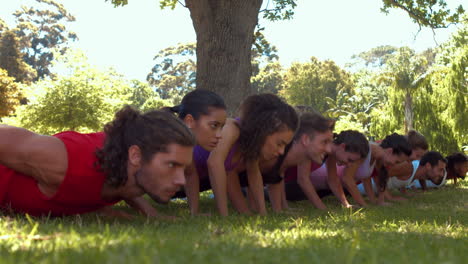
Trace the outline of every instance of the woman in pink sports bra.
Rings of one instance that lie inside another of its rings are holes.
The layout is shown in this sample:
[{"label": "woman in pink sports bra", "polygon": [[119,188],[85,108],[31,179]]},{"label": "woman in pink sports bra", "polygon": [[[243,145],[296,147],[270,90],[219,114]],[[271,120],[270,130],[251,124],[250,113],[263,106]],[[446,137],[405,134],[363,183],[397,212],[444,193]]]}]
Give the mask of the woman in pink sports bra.
[{"label": "woman in pink sports bra", "polygon": [[[354,163],[358,163],[359,160],[368,158],[369,144],[364,135],[356,131],[348,130],[342,132],[334,137],[333,142],[330,147],[329,154],[326,160],[321,167],[311,172],[311,168],[310,161],[302,164],[297,167],[297,171],[298,177],[297,182],[301,189],[296,189],[286,188],[289,192],[302,192],[317,209],[327,209],[317,193],[317,190],[331,190],[337,197],[345,207],[351,207],[343,193],[342,185],[338,179],[339,176],[343,175],[343,169]],[[287,193],[286,196],[293,196],[292,193]]]},{"label": "woman in pink sports bra", "polygon": [[[244,100],[240,108],[240,121],[228,119],[222,131],[222,137],[216,148],[210,153],[207,163],[211,185],[219,212],[223,217],[228,215],[227,201],[228,197],[237,211],[246,214],[250,214],[252,210],[264,215],[266,214],[263,181],[261,173],[261,164],[275,163],[276,159],[284,153],[286,147],[291,141],[298,125],[298,118],[294,109],[273,94],[260,94],[250,96]],[[250,208],[241,190],[238,174],[243,171],[247,171],[248,189],[248,195],[252,202]]]},{"label": "woman in pink sports bra", "polygon": [[[303,194],[301,190],[302,183],[308,184],[301,179],[303,178],[298,179],[297,166],[301,164],[305,164],[315,166],[316,163],[320,163],[326,154],[330,152],[333,136],[334,120],[325,117],[318,113],[303,112],[300,117],[300,124],[287,153],[282,160],[278,160],[274,170],[280,175],[278,183],[268,185],[268,194],[273,210],[277,212],[288,209],[288,194],[290,199],[292,194]],[[344,203],[347,203],[345,195],[342,191],[339,196]],[[335,182],[339,184],[339,180],[336,178]],[[304,188],[309,188],[307,184]],[[299,188],[298,181],[301,186]]]}]

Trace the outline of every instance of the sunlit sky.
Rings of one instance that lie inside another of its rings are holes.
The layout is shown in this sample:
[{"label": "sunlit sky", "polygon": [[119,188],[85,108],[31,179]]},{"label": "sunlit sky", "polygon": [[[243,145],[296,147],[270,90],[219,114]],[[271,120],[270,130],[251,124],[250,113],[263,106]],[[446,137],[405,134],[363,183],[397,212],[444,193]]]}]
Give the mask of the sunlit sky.
[{"label": "sunlit sky", "polygon": [[[261,25],[265,26],[265,35],[270,42],[277,47],[281,63],[286,67],[295,61],[306,62],[312,55],[322,60],[331,59],[341,66],[350,61],[351,56],[381,45],[408,46],[418,51],[435,46],[445,41],[457,29],[454,25],[447,29],[436,30],[434,35],[430,29],[424,29],[418,34],[419,27],[413,23],[403,11],[393,9],[388,16],[380,12],[382,0],[329,0],[325,1],[299,0],[293,20],[272,22],[260,19]],[[69,25],[71,30],[77,33],[79,40],[72,45],[83,50],[92,64],[103,67],[112,67],[129,78],[143,80],[154,64],[153,58],[159,50],[181,43],[194,42],[196,39],[188,8],[179,5],[173,10],[159,8],[159,0],[129,0],[129,6],[114,8],[112,4],[103,0],[57,0],[76,17],[76,21]],[[11,26],[14,22],[14,18],[11,14],[22,5],[29,5],[36,2],[31,0],[0,0],[0,16]],[[447,0],[451,7],[464,2],[456,0]]]}]

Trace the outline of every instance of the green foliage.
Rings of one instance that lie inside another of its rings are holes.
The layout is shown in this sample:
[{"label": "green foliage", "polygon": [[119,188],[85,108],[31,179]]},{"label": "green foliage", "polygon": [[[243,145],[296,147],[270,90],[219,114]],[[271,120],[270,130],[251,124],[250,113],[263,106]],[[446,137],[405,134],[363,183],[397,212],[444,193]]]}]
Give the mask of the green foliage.
[{"label": "green foliage", "polygon": [[147,80],[151,86],[155,87],[158,94],[164,99],[172,99],[173,103],[178,105],[185,94],[195,89],[196,75],[195,43],[190,43],[186,44],[180,44],[174,47],[169,47],[158,52],[154,59],[156,63],[147,77]]},{"label": "green foliage", "polygon": [[26,88],[26,95],[29,100],[29,104],[18,107],[15,118],[5,118],[4,123],[23,127],[44,134],[53,134],[61,131],[70,130],[84,132],[98,131],[102,130],[104,124],[113,119],[114,113],[125,105],[133,105],[147,111],[152,107],[159,107],[167,102],[158,99],[155,94],[148,86],[138,82],[129,83],[112,70],[101,71],[89,65],[85,56],[78,52],[70,53],[60,57],[60,61],[70,74],[39,81]]},{"label": "green foliage", "polygon": [[283,68],[279,62],[270,62],[261,68],[258,73],[252,76],[251,81],[252,89],[259,93],[269,93],[278,94],[281,89],[283,89]]},{"label": "green foliage", "polygon": [[[294,13],[294,9],[297,5],[296,0],[268,0],[266,4],[264,9],[259,12],[263,13],[263,17],[272,21],[292,19]],[[178,2],[180,3],[180,1],[174,0],[159,0],[161,9],[167,8],[174,9]],[[123,6],[127,5],[129,1],[127,0],[105,0],[106,2],[110,1],[114,6],[114,7]]]},{"label": "green foliage", "polygon": [[365,66],[381,67],[382,66],[387,63],[387,61],[396,51],[397,53],[397,48],[392,46],[386,45],[385,46],[381,46],[377,47],[365,52],[361,52],[361,53],[357,55],[352,55],[352,60],[363,61]]},{"label": "green foliage", "polygon": [[9,28],[7,24],[4,20],[0,18],[0,37],[2,36],[3,32],[7,31],[8,29],[9,31]]},{"label": "green foliage", "polygon": [[[462,6],[458,6],[454,12],[447,8],[447,3],[443,0],[403,0],[399,1],[391,0],[382,0],[383,4],[381,11],[387,13],[393,8],[400,9],[406,12],[413,21],[422,27],[423,26],[435,29],[436,28],[444,28],[453,23],[458,23],[461,17],[465,12]],[[297,6],[297,0],[267,0],[264,9],[260,10],[264,18],[272,21],[292,19],[294,14],[294,10]],[[159,0],[161,9],[168,7],[173,10],[179,1],[175,0]],[[110,1],[115,7],[128,5],[128,0],[110,0]],[[104,0],[108,2],[109,0]]]},{"label": "green foliage", "polygon": [[[293,63],[284,76],[284,88],[279,92],[291,105],[301,105],[310,106],[322,113],[331,108],[330,101],[336,101],[338,93],[349,93],[354,85],[350,74],[343,70],[332,61],[320,61],[313,56],[309,62],[305,63]],[[328,102],[323,99],[329,97]]]},{"label": "green foliage", "polygon": [[[154,59],[156,63],[147,76],[147,80],[150,85],[156,88],[156,91],[161,98],[165,100],[171,101],[174,105],[179,104],[185,94],[195,89],[196,81],[196,43],[186,43],[164,49],[158,52]],[[251,81],[254,91],[277,93],[282,85],[282,68],[278,61],[277,49],[266,40],[260,29],[255,34],[255,44],[252,48],[252,63],[253,73]]]},{"label": "green foliage", "polygon": [[169,9],[174,9],[178,1],[176,0],[160,0],[160,8],[163,9],[167,7],[171,8]]},{"label": "green foliage", "polygon": [[159,94],[154,91],[148,84],[137,80],[132,80],[129,89],[124,92],[130,94],[129,100],[129,104],[135,108],[139,109],[144,112],[151,110],[163,108],[163,107],[172,105],[171,100],[165,100],[160,98]]},{"label": "green foliage", "polygon": [[[448,41],[435,50],[428,50],[418,54],[407,48],[400,48],[391,53],[384,53],[385,59],[382,64],[370,64],[374,69],[355,76],[357,80],[357,85],[351,98],[356,96],[368,101],[363,94],[358,92],[363,83],[370,84],[378,99],[369,114],[370,122],[366,123],[354,117],[359,111],[355,110],[345,116],[340,116],[344,124],[352,127],[355,120],[364,127],[368,124],[369,135],[377,140],[395,131],[403,133],[403,124],[405,120],[405,96],[411,94],[411,107],[414,118],[413,126],[427,138],[431,149],[440,151],[446,154],[461,150],[468,140],[468,125],[466,121],[466,107],[468,103],[467,76],[466,70],[468,66],[467,23],[464,23],[458,32]],[[376,62],[382,55],[375,52],[380,47],[367,52],[360,53],[372,56],[360,56],[366,61]],[[347,109],[360,109],[354,106]],[[353,103],[348,98],[348,105]]]},{"label": "green foliage", "polygon": [[453,126],[460,138],[464,144],[468,143],[468,122],[466,122],[466,111],[468,103],[468,19],[468,15],[464,16],[465,21],[460,28],[452,37],[452,38],[441,46],[437,62],[443,65],[444,73],[441,83],[439,82],[447,91],[449,100],[454,102],[447,107],[447,111],[449,111],[454,123]]},{"label": "green foliage", "polygon": [[426,90],[424,95],[420,96],[426,96],[430,104],[420,103],[421,113],[427,113],[424,120],[421,120],[421,128],[426,131],[426,135],[434,148],[448,154],[452,152],[461,150],[463,146],[468,142],[468,122],[466,121],[468,100],[468,84],[467,86],[468,75],[467,71],[468,67],[468,20],[462,26],[451,38],[438,49],[439,53],[436,59],[437,65],[433,70],[430,89]]},{"label": "green foliage", "polygon": [[54,59],[54,50],[64,54],[67,48],[68,41],[77,39],[76,34],[67,30],[65,23],[75,21],[75,18],[60,4],[52,0],[36,0],[39,4],[37,8],[23,6],[13,14],[16,18],[16,26],[12,29],[20,40],[20,50],[24,55],[23,60],[33,68],[37,72],[37,76],[34,80],[50,75],[50,67],[51,63]]},{"label": "green foliage", "polygon": [[[414,113],[413,98],[415,93],[420,89],[429,85],[432,72],[429,62],[432,61],[434,56],[432,51],[427,51],[417,55],[413,50],[407,47],[401,47],[393,55],[388,58],[378,79],[393,89],[393,91],[400,96],[394,97],[398,101],[402,101],[404,108],[404,131],[406,132],[414,128]],[[394,106],[394,115],[402,113],[400,109]]]},{"label": "green foliage", "polygon": [[258,28],[254,35],[255,39],[254,45],[252,47],[251,59],[252,63],[252,73],[251,82],[252,90],[258,93],[270,93],[277,94],[282,87],[282,79],[283,69],[281,65],[278,61],[280,57],[277,55],[278,49],[267,40],[262,32],[264,28]]},{"label": "green foliage", "polygon": [[440,28],[444,28],[453,23],[457,23],[460,21],[460,17],[466,12],[460,4],[454,12],[447,8],[447,4],[446,1],[440,0],[398,0],[400,1],[392,0],[382,0],[384,4],[383,8],[381,9],[383,13],[388,13],[390,8],[398,8],[404,10],[414,22],[421,26],[429,27],[433,29]]},{"label": "green foliage", "polygon": [[272,21],[283,20],[287,20],[292,19],[292,18],[294,14],[294,9],[295,9],[297,5],[296,0],[274,0],[272,1],[268,0],[265,9],[264,9],[259,12],[263,13],[263,18],[265,18]]},{"label": "green foliage", "polygon": [[15,81],[25,83],[29,83],[36,78],[36,71],[23,61],[23,55],[20,51],[19,45],[19,41],[15,33],[9,30],[3,32],[0,38],[0,68],[5,69],[8,73],[8,75],[15,78]]},{"label": "green foliage", "polygon": [[19,83],[15,82],[15,78],[9,76],[6,70],[0,68],[0,118],[3,117],[8,116],[14,113],[16,106],[18,106],[22,97],[21,94],[21,88]]}]

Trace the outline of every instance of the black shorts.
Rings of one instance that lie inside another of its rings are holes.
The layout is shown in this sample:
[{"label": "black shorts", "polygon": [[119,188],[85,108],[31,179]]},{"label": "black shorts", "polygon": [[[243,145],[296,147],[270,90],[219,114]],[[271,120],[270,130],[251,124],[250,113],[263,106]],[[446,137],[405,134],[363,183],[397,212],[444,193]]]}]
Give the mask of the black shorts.
[{"label": "black shorts", "polygon": [[[306,200],[308,199],[306,195],[303,192],[297,181],[290,181],[285,183],[286,200],[291,201],[299,201]],[[333,194],[331,190],[317,190],[317,193],[320,198]]]}]

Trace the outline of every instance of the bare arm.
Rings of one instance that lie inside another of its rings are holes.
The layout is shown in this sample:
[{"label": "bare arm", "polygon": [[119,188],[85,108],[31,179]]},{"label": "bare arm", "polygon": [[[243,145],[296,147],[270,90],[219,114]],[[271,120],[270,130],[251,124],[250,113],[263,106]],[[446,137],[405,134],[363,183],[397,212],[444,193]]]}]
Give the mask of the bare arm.
[{"label": "bare arm", "polygon": [[323,210],[327,208],[318,195],[310,179],[310,175],[311,171],[310,166],[310,161],[307,161],[303,163],[298,165],[297,170],[298,168],[298,175],[297,182],[308,199],[316,208],[321,209]]},{"label": "bare arm", "polygon": [[[239,176],[237,172],[233,171],[228,173],[227,178],[227,192],[230,200],[237,211],[242,214],[251,214],[251,212],[248,206],[247,200],[245,198],[242,192],[239,180]],[[248,195],[252,195],[250,192]]]},{"label": "bare arm", "polygon": [[421,189],[424,191],[428,190],[427,189],[426,181],[423,179],[419,179],[419,182],[421,186]]},{"label": "bare arm", "polygon": [[185,172],[186,182],[184,189],[187,196],[188,202],[190,209],[191,214],[196,216],[199,212],[199,204],[200,188],[199,175],[193,163],[189,168],[187,168]]},{"label": "bare arm", "polygon": [[249,185],[248,190],[249,188],[249,195],[252,195],[252,199],[253,198],[257,208],[260,215],[266,215],[266,208],[265,204],[264,191],[262,175],[259,166],[258,161],[251,161],[246,164],[247,172],[247,176]]},{"label": "bare arm", "polygon": [[366,193],[370,201],[370,202],[375,204],[377,203],[377,199],[375,194],[374,189],[372,185],[372,181],[371,177],[370,177],[363,179],[362,182]]},{"label": "bare arm", "polygon": [[367,206],[367,204],[360,193],[358,189],[355,181],[354,176],[360,164],[359,163],[355,163],[350,166],[346,167],[344,171],[343,182],[346,188],[353,198],[359,205],[363,206]]},{"label": "bare arm", "polygon": [[282,210],[290,209],[289,208],[289,207],[286,196],[285,188],[285,184],[284,175],[282,176],[283,180],[281,182],[281,194],[282,206]]},{"label": "bare arm", "polygon": [[282,183],[285,181],[281,181],[281,182],[274,184],[269,184],[267,188],[268,190],[268,194],[272,208],[274,212],[278,212],[282,211],[283,207],[283,200],[284,186]]},{"label": "bare arm", "polygon": [[[334,157],[330,156],[327,160],[327,170],[328,172],[327,181],[330,188],[336,197],[340,200],[341,204],[345,207],[350,207],[350,205],[344,193],[343,188],[337,174],[336,165],[336,160]],[[359,164],[353,164],[349,166],[359,166]]]},{"label": "bare arm", "polygon": [[219,213],[223,216],[228,216],[227,195],[227,174],[225,168],[224,163],[229,152],[232,147],[238,138],[240,133],[239,129],[231,118],[224,127],[222,131],[222,137],[216,148],[211,152],[207,162],[208,167],[211,186],[214,193],[217,206]]},{"label": "bare arm", "polygon": [[67,151],[62,141],[55,137],[49,136],[45,136],[34,133],[25,129],[4,125],[0,125],[0,164],[4,165],[16,171],[32,177],[39,182],[49,186],[58,186],[64,179],[68,165]]}]

